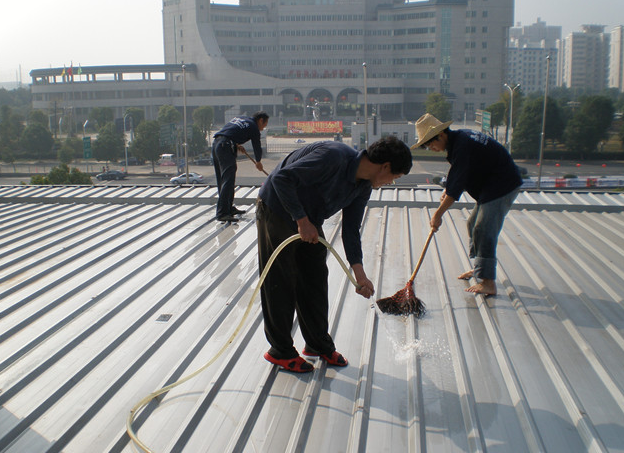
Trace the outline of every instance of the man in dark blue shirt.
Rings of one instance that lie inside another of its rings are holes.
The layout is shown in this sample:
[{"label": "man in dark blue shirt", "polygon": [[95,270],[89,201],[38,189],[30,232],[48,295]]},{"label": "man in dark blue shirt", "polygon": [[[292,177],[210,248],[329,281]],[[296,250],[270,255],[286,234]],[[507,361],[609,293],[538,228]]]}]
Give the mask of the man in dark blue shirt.
[{"label": "man in dark blue shirt", "polygon": [[466,190],[477,202],[467,222],[470,244],[470,257],[474,259],[474,268],[460,275],[460,279],[480,278],[480,282],[467,288],[466,291],[488,295],[496,295],[496,249],[499,235],[502,229],[504,219],[517,195],[522,182],[519,171],[508,151],[494,139],[480,132],[469,130],[451,131],[448,126],[453,122],[442,123],[430,114],[425,114],[417,122],[416,127],[419,140],[412,148],[424,147],[437,152],[447,151],[447,159],[451,165],[447,178],[446,187],[441,197],[440,205],[432,216],[431,226],[436,232],[442,223],[442,216],[462,194]]},{"label": "man in dark blue shirt", "polygon": [[317,239],[324,236],[322,226],[325,220],[342,210],[342,238],[346,255],[360,287],[355,292],[369,299],[374,293],[374,287],[363,269],[360,229],[364,211],[373,188],[388,184],[410,171],[412,163],[409,147],[395,137],[390,136],[373,143],[368,149],[359,152],[340,142],[316,142],[294,151],[269,175],[259,192],[256,215],[258,233],[259,267],[262,273],[272,253],[284,240],[297,233],[301,235],[303,241],[297,241],[284,248],[272,265],[262,287],[261,294],[265,333],[271,347],[264,357],[270,362],[294,372],[309,372],[314,368],[299,355],[293,344],[291,333],[295,311],[306,343],[303,354],[309,356],[319,356],[333,366],[347,366],[347,360],[337,351],[328,330],[328,270],[326,262],[327,250]]},{"label": "man in dark blue shirt", "polygon": [[253,117],[241,116],[233,118],[220,130],[214,136],[212,153],[219,195],[216,215],[218,220],[230,222],[239,221],[235,215],[243,212],[233,206],[234,191],[237,167],[236,156],[239,145],[251,140],[255,156],[256,168],[261,171],[263,170],[262,160],[262,151],[260,139],[260,132],[268,125],[269,115],[265,112],[256,112]]}]

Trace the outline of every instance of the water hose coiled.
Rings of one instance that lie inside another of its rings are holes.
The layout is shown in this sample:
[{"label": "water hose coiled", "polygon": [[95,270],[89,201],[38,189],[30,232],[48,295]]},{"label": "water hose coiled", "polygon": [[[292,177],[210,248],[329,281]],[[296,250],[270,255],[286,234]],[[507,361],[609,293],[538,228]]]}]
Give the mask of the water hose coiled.
[{"label": "water hose coiled", "polygon": [[[301,239],[301,234],[295,234],[283,241],[274,251],[270,257],[259,279],[257,286],[239,323],[234,331],[215,355],[205,364],[194,372],[182,378],[175,382],[149,394],[142,399],[133,406],[126,420],[126,429],[127,433],[136,446],[146,453],[153,453],[153,451],[139,439],[132,426],[134,419],[138,412],[148,404],[152,400],[195,377],[204,371],[214,363],[225,351],[233,342],[245,323],[260,289],[273,263],[279,254],[286,246],[295,241]],[[317,239],[333,254],[353,285],[359,290],[360,286],[350,272],[348,267],[332,246],[323,238],[320,237]]]}]

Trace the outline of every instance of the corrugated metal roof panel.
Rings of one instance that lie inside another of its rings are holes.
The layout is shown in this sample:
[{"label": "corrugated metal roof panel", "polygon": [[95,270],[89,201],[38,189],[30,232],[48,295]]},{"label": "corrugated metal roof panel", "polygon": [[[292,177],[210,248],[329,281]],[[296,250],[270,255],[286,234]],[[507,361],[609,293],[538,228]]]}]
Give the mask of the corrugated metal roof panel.
[{"label": "corrugated metal roof panel", "polygon": [[[330,256],[330,328],[338,348],[351,362],[345,369],[328,368],[321,361],[308,376],[278,371],[261,357],[267,346],[257,299],[233,345],[199,376],[174,389],[139,413],[134,424],[141,439],[156,451],[287,451],[497,451],[522,452],[624,451],[624,271],[622,267],[624,224],[623,195],[606,193],[522,192],[508,217],[499,244],[498,296],[486,298],[465,293],[466,282],[455,278],[469,266],[465,225],[471,203],[463,199],[450,211],[430,247],[414,286],[429,310],[422,320],[379,314],[372,301],[357,296],[336,261]],[[214,221],[214,188],[157,186],[60,187],[2,186],[0,196],[0,451],[17,452],[135,451],[125,433],[125,419],[131,407],[143,396],[196,370],[212,358],[240,323],[258,280],[253,202],[259,188],[242,186],[236,190],[237,203],[249,209],[238,226]],[[441,190],[401,187],[375,190],[362,227],[365,266],[379,297],[391,295],[406,285],[427,236],[430,211],[438,204]],[[339,215],[325,223],[326,236],[342,255]],[[295,342],[300,349],[304,343],[297,330]]]}]

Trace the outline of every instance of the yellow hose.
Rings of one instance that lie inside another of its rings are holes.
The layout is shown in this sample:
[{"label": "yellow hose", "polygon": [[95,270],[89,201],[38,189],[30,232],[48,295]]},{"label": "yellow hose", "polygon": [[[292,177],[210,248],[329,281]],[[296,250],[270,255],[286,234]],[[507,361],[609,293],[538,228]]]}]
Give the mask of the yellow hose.
[{"label": "yellow hose", "polygon": [[[136,445],[138,447],[146,453],[153,453],[153,451],[139,439],[132,427],[134,419],[138,412],[144,407],[153,399],[195,377],[212,365],[225,351],[232,343],[242,328],[251,310],[254,301],[264,281],[269,270],[277,256],[285,247],[296,240],[302,239],[300,234],[295,234],[282,242],[274,251],[268,261],[261,275],[258,283],[241,320],[235,330],[217,353],[204,365],[192,373],[171,384],[151,393],[139,401],[131,410],[126,420],[126,429],[129,436]],[[344,262],[332,246],[323,238],[319,236],[319,241],[335,256],[344,271],[354,286],[359,289],[360,286],[355,279]]]}]

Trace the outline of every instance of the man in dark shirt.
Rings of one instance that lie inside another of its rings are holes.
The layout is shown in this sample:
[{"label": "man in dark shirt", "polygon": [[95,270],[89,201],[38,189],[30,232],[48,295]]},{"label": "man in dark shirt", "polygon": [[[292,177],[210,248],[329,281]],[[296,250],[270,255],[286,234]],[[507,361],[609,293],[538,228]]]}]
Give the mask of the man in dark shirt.
[{"label": "man in dark shirt", "polygon": [[217,182],[219,196],[216,215],[218,220],[230,222],[239,221],[234,215],[244,213],[233,206],[234,191],[237,167],[236,158],[238,146],[251,139],[255,157],[256,169],[263,171],[262,158],[262,151],[260,139],[260,132],[268,125],[269,115],[265,112],[256,112],[253,117],[241,116],[233,118],[220,130],[214,136],[212,152],[213,160]]},{"label": "man in dark shirt", "polygon": [[465,190],[476,200],[476,204],[467,222],[470,244],[470,257],[474,259],[474,268],[460,275],[460,280],[475,277],[482,280],[465,291],[490,295],[496,295],[496,249],[499,235],[502,229],[504,219],[517,195],[522,182],[519,171],[508,151],[499,143],[492,138],[480,132],[469,130],[451,131],[448,126],[453,122],[442,123],[430,114],[425,114],[415,123],[419,140],[412,148],[424,147],[437,152],[447,151],[447,159],[451,165],[447,178],[446,187],[441,197],[440,205],[431,218],[431,226],[436,232],[442,223],[442,216],[462,194]]},{"label": "man in dark shirt", "polygon": [[346,255],[360,288],[355,291],[367,299],[374,294],[374,287],[363,269],[360,228],[365,208],[373,188],[382,186],[409,172],[412,164],[410,148],[395,137],[390,136],[373,143],[368,150],[358,152],[343,143],[330,141],[313,143],[292,152],[269,176],[260,190],[256,214],[258,234],[259,268],[262,273],[272,253],[284,240],[297,233],[301,235],[303,241],[297,241],[284,248],[272,265],[262,287],[261,294],[265,333],[271,347],[264,357],[270,362],[294,372],[309,372],[314,368],[299,355],[293,344],[291,333],[295,311],[306,343],[303,354],[309,356],[319,356],[333,366],[347,366],[347,360],[337,351],[328,330],[328,270],[326,262],[327,250],[319,241],[319,236],[324,237],[322,226],[325,220],[342,210],[342,239]]}]

